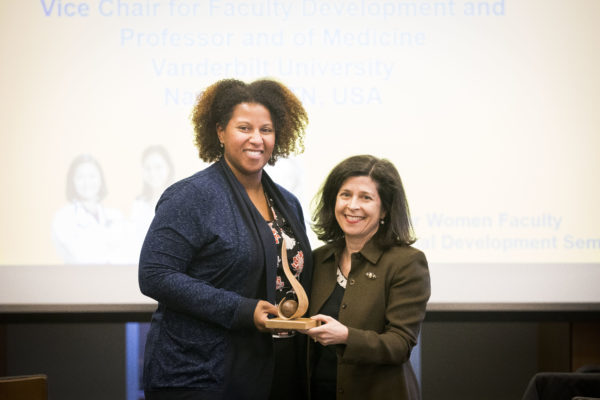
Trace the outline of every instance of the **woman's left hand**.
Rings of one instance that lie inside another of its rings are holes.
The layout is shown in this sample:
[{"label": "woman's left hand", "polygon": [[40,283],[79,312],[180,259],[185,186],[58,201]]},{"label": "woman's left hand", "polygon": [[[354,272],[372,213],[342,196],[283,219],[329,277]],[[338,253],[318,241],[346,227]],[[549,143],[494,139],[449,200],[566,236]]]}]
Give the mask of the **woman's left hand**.
[{"label": "woman's left hand", "polygon": [[323,345],[325,346],[337,344],[342,344],[346,343],[348,336],[348,328],[332,317],[325,315],[319,314],[311,317],[313,319],[320,321],[321,325],[302,332],[306,334]]}]

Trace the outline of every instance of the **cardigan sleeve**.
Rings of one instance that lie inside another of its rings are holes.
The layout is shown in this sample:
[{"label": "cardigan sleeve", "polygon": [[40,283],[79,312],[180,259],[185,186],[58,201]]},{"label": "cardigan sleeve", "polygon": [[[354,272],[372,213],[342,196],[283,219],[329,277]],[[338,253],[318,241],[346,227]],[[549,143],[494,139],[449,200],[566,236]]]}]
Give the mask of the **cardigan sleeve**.
[{"label": "cardigan sleeve", "polygon": [[[211,218],[206,199],[199,198],[198,192],[190,182],[167,190],[157,205],[155,216],[144,242],[139,260],[139,283],[142,293],[156,300],[168,308],[221,326],[227,329],[253,328],[253,312],[259,300],[246,298],[235,292],[215,287],[205,280],[195,278],[186,272],[194,257],[196,249],[206,245],[209,240],[205,227],[212,222]],[[198,212],[197,203],[206,208],[204,213]]]},{"label": "cardigan sleeve", "polygon": [[387,284],[387,297],[384,314],[386,323],[381,334],[374,330],[364,330],[357,327],[348,327],[348,337],[346,345],[338,347],[338,351],[342,358],[341,362],[358,363],[387,364],[401,364],[409,360],[412,348],[416,345],[422,321],[425,317],[426,305],[430,295],[430,281],[426,258],[422,252],[416,251],[406,264],[395,268],[390,280]]}]

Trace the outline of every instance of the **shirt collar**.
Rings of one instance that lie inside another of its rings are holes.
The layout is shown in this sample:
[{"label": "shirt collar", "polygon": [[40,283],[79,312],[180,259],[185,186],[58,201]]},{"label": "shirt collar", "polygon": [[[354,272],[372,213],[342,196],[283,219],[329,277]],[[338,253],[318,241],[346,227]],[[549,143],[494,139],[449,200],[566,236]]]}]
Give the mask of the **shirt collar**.
[{"label": "shirt collar", "polygon": [[374,265],[378,262],[381,257],[383,253],[383,249],[379,246],[374,238],[371,238],[363,247],[359,253],[367,260]]}]

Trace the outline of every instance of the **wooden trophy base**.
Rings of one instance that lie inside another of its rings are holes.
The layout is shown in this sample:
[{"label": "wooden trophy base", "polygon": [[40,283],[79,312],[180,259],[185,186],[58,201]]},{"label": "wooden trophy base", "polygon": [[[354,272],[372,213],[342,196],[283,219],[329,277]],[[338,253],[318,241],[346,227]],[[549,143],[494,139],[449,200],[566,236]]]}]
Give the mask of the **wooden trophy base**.
[{"label": "wooden trophy base", "polygon": [[319,321],[313,319],[307,318],[284,319],[282,318],[273,318],[266,321],[265,324],[266,328],[273,329],[296,330],[302,330],[309,329],[315,327],[319,325]]}]

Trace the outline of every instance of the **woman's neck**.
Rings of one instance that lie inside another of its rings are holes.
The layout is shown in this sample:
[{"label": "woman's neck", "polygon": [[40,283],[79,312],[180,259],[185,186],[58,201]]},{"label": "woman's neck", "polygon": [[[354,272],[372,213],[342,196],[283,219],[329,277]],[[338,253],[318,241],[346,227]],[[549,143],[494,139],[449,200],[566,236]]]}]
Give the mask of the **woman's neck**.
[{"label": "woman's neck", "polygon": [[246,189],[247,194],[251,201],[262,216],[266,221],[273,221],[274,216],[268,201],[267,202],[266,194],[261,184],[257,188],[253,188],[250,190]]},{"label": "woman's neck", "polygon": [[232,166],[226,158],[225,160],[236,178],[244,188],[249,198],[256,208],[266,221],[271,221],[273,218],[273,214],[268,204],[262,183],[262,169],[256,173],[247,175],[242,173]]},{"label": "woman's neck", "polygon": [[346,237],[345,238],[345,247],[344,252],[345,252],[350,256],[354,253],[359,252],[364,246],[368,241],[370,237],[365,239],[363,238],[357,239]]},{"label": "woman's neck", "polygon": [[236,171],[232,169],[234,174],[237,179],[248,193],[253,192],[257,192],[262,191],[262,182],[261,180],[262,174],[260,173],[249,175],[240,174]]},{"label": "woman's neck", "polygon": [[360,251],[363,247],[367,240],[360,239],[356,239],[345,237],[345,246],[343,250],[340,258],[339,267],[343,275],[347,278],[350,272],[352,264],[351,258],[352,254]]},{"label": "woman's neck", "polygon": [[255,205],[257,200],[261,202],[265,201],[264,191],[260,177],[256,178],[255,176],[245,176],[247,175],[238,176],[236,173],[236,177],[240,182],[246,191],[249,197]]},{"label": "woman's neck", "polygon": [[273,214],[266,198],[266,196],[259,173],[258,177],[242,175],[242,177],[236,176],[246,191],[249,198],[256,208],[266,221],[271,221],[273,218]]}]

